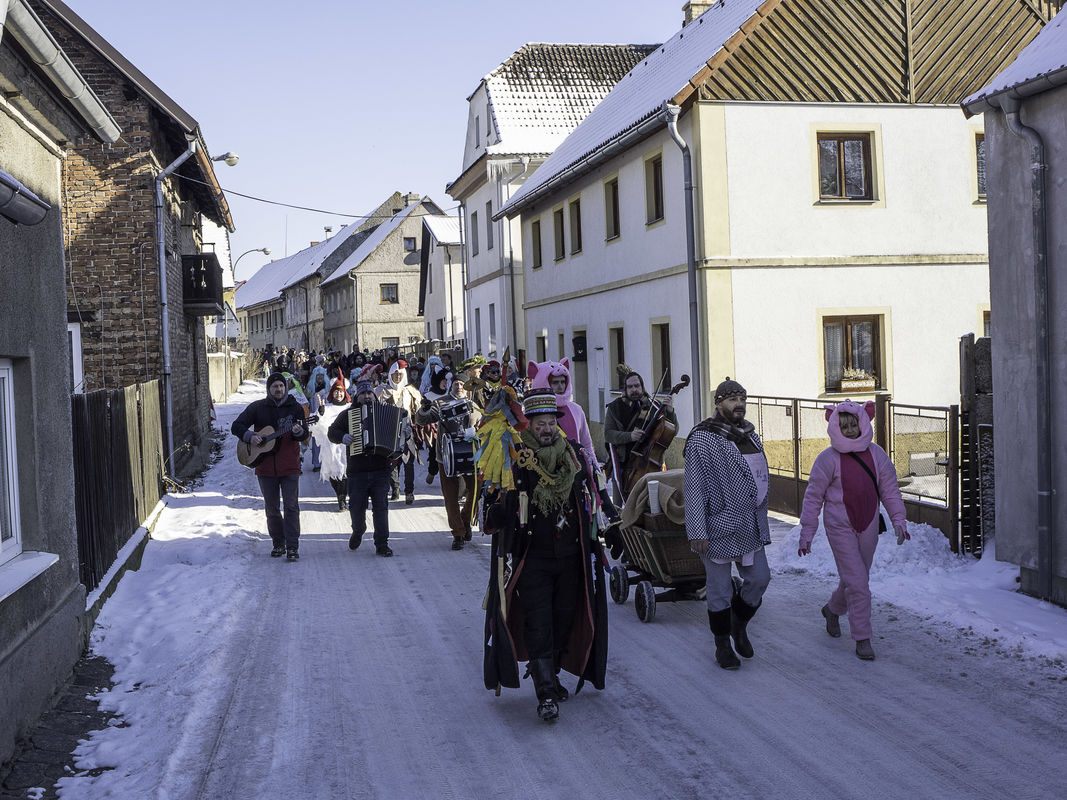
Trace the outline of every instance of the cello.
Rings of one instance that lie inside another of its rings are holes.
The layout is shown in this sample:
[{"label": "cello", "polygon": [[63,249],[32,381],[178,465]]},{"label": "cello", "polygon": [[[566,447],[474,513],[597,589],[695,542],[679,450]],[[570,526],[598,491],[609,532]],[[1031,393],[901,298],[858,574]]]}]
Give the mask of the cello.
[{"label": "cello", "polygon": [[[631,447],[623,471],[620,488],[624,497],[628,496],[636,483],[647,473],[662,470],[664,456],[677,431],[677,426],[666,419],[661,405],[653,398],[642,428],[643,438]],[[683,374],[680,381],[671,388],[668,396],[674,396],[690,384],[690,376]]]}]

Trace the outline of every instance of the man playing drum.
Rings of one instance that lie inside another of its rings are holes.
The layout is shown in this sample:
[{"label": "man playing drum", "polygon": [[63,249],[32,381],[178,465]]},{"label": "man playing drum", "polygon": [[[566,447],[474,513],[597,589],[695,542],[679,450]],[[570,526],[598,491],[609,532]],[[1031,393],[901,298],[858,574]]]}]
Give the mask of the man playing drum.
[{"label": "man playing drum", "polygon": [[473,451],[473,431],[480,421],[481,415],[469,398],[464,380],[465,372],[453,380],[446,399],[431,402],[425,399],[414,421],[421,426],[437,423],[437,442],[434,454],[438,467],[442,492],[452,538],[452,550],[462,550],[466,541],[471,539],[471,514],[474,504],[475,485]]}]

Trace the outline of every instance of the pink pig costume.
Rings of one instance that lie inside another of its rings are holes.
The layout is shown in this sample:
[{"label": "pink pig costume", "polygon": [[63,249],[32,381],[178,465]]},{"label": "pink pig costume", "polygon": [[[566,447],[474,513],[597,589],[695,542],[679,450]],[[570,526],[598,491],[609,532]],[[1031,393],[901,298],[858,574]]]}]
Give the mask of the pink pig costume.
[{"label": "pink pig costume", "polygon": [[[824,527],[837,567],[840,580],[828,603],[829,612],[839,616],[848,613],[851,638],[857,641],[871,639],[869,572],[878,542],[878,510],[879,494],[896,530],[906,531],[905,509],[898,486],[895,467],[883,449],[872,442],[875,404],[869,401],[863,405],[850,400],[834,406],[825,407],[831,446],[818,455],[812,468],[802,507],[800,545],[802,549],[810,546],[818,527],[820,508],[823,512]],[[854,415],[859,422],[860,434],[855,440],[845,437],[840,428],[839,416],[842,412]],[[870,474],[848,453],[855,453],[878,479],[877,492]]]},{"label": "pink pig costume", "polygon": [[559,425],[569,440],[577,443],[582,449],[591,473],[595,471],[598,466],[595,452],[584,411],[573,399],[573,390],[570,374],[570,363],[568,358],[564,358],[559,362],[529,362],[527,374],[531,381],[532,388],[551,390],[550,377],[562,375],[566,377],[567,383],[563,393],[557,396],[557,408],[563,415],[559,421]]}]

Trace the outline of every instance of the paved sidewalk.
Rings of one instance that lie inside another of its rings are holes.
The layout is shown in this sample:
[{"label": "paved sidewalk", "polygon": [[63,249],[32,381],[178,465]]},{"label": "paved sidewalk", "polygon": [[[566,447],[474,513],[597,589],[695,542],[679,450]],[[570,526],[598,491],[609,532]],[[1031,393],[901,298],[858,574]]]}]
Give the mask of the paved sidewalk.
[{"label": "paved sidewalk", "polygon": [[[106,659],[90,654],[77,661],[70,683],[60,693],[53,708],[42,716],[14,760],[0,779],[0,800],[24,800],[28,797],[47,799],[58,798],[54,785],[61,778],[78,772],[74,765],[73,753],[80,740],[88,738],[90,732],[120,723],[118,719],[99,710],[97,701],[89,698],[112,685],[113,667]],[[98,774],[102,771],[90,770],[85,775]]]}]

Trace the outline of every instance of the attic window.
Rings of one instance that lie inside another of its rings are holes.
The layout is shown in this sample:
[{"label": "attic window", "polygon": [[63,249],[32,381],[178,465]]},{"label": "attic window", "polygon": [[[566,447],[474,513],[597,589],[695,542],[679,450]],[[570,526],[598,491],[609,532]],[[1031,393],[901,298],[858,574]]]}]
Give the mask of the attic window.
[{"label": "attic window", "polygon": [[408,252],[412,252],[416,250],[416,237],[404,237],[403,242],[404,250]]}]

